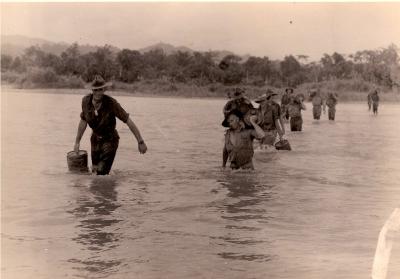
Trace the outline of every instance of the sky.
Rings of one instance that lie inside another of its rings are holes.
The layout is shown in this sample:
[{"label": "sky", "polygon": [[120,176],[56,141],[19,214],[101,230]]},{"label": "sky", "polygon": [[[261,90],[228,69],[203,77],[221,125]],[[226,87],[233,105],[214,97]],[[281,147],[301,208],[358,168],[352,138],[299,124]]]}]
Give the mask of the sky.
[{"label": "sky", "polygon": [[60,42],[99,45],[111,44],[120,48],[139,49],[160,42],[168,43],[177,46],[186,46],[198,51],[217,50],[228,50],[240,55],[268,56],[273,59],[281,59],[287,55],[308,55],[310,60],[319,60],[324,53],[333,53],[350,54],[360,50],[382,48],[393,43],[400,47],[400,2],[376,3],[288,3],[254,2],[250,3],[228,2],[220,3],[212,2],[138,3],[3,3],[1,5],[1,33],[5,35],[20,35]]}]

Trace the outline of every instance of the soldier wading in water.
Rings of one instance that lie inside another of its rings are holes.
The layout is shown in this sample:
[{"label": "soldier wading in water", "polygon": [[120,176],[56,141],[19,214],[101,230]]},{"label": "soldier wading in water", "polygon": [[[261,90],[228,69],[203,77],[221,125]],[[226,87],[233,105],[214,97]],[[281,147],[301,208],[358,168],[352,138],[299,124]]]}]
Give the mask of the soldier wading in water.
[{"label": "soldier wading in water", "polygon": [[322,108],[323,106],[323,111],[325,114],[325,104],[323,99],[319,90],[317,90],[313,89],[310,94],[311,100],[312,98],[313,112],[313,117],[315,120],[319,120],[321,115]]},{"label": "soldier wading in water", "polygon": [[92,84],[92,93],[83,97],[82,102],[82,111],[80,115],[81,119],[79,123],[74,149],[75,153],[79,151],[80,141],[88,124],[93,130],[90,140],[91,146],[92,171],[98,175],[107,175],[110,171],[118,148],[119,140],[119,136],[116,127],[116,117],[126,124],[134,135],[138,143],[138,150],[142,155],[147,151],[147,147],[138,129],[127,113],[115,99],[109,96],[104,94],[108,85],[101,76],[96,76]]},{"label": "soldier wading in water", "polygon": [[328,106],[328,116],[329,120],[335,120],[336,107],[337,103],[337,98],[338,98],[336,94],[332,92],[330,92],[326,101],[326,105]]},{"label": "soldier wading in water", "polygon": [[260,141],[261,145],[261,148],[266,145],[273,146],[276,140],[277,135],[279,135],[279,139],[280,141],[285,133],[285,131],[281,109],[281,108],[277,102],[275,102],[273,97],[279,95],[268,88],[267,92],[256,99],[255,102],[260,104],[258,114],[258,118],[259,118],[257,122],[263,130],[266,136]]},{"label": "soldier wading in water", "polygon": [[225,134],[225,142],[223,150],[223,160],[222,167],[225,168],[227,161],[230,160],[230,167],[233,169],[254,169],[252,159],[254,154],[253,143],[253,139],[262,139],[265,135],[262,129],[256,123],[257,116],[253,115],[249,117],[249,121],[253,128],[246,128],[244,122],[242,121],[243,115],[240,111],[235,109],[227,113],[222,125],[229,128]]},{"label": "soldier wading in water", "polygon": [[298,95],[293,98],[292,98],[288,108],[290,119],[290,125],[291,131],[302,131],[302,127],[303,121],[302,117],[301,110],[305,110],[306,108],[303,102],[303,97],[299,95]]}]

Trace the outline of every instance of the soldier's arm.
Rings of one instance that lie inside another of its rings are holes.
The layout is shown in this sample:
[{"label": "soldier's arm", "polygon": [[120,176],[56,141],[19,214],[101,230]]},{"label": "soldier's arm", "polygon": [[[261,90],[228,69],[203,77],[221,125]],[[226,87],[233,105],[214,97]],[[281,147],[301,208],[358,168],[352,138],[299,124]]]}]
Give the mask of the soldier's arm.
[{"label": "soldier's arm", "polygon": [[261,139],[265,137],[265,134],[261,127],[256,123],[255,118],[256,117],[252,116],[250,118],[250,122],[254,128],[254,131],[253,136],[258,139]]},{"label": "soldier's arm", "polygon": [[81,119],[79,123],[77,133],[74,147],[74,151],[77,152],[79,151],[80,143],[82,137],[85,131],[87,126],[87,122],[85,120]]}]

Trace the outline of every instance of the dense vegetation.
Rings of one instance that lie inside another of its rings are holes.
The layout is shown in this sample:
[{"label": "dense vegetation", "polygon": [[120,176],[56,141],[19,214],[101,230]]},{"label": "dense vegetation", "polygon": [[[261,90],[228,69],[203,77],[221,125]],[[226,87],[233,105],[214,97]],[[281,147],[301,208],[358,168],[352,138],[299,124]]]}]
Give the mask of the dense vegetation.
[{"label": "dense vegetation", "polygon": [[272,60],[267,57],[258,57],[252,56],[245,60],[235,55],[228,55],[218,62],[213,52],[177,52],[167,55],[160,49],[156,49],[143,53],[135,50],[125,49],[118,52],[113,52],[110,46],[99,47],[96,51],[83,54],[79,53],[79,46],[75,43],[59,55],[48,53],[36,46],[28,47],[22,56],[13,57],[6,55],[1,55],[1,61],[2,81],[16,84],[22,88],[46,87],[51,88],[82,88],[86,82],[90,82],[96,74],[102,75],[105,79],[114,81],[118,85],[127,89],[134,88],[135,84],[145,84],[157,81],[167,82],[171,91],[183,84],[203,87],[207,87],[210,92],[214,91],[220,86],[239,86],[262,87],[267,86],[279,88],[287,86],[298,86],[304,84],[326,83],[339,80],[344,87],[350,86],[352,91],[366,91],[370,89],[366,84],[373,84],[389,90],[400,86],[400,65],[399,48],[393,44],[385,48],[374,50],[363,50],[347,56],[338,53],[326,54],[317,62],[308,62],[308,57],[303,55],[294,56],[290,55],[281,60]]}]

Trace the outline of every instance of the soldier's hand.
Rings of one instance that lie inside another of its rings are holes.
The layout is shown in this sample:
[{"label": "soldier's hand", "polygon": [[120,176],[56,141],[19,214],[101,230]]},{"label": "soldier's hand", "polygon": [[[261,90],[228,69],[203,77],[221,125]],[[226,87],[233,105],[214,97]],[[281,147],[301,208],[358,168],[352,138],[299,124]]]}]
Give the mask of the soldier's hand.
[{"label": "soldier's hand", "polygon": [[249,117],[249,121],[253,124],[254,122],[255,124],[258,118],[257,117],[257,115],[252,115]]},{"label": "soldier's hand", "polygon": [[138,149],[141,154],[142,154],[146,153],[147,149],[147,147],[145,143],[144,142],[143,140],[142,142],[138,143]]}]

